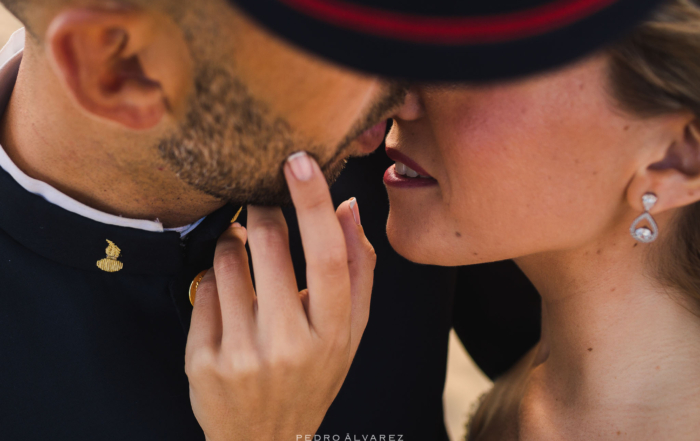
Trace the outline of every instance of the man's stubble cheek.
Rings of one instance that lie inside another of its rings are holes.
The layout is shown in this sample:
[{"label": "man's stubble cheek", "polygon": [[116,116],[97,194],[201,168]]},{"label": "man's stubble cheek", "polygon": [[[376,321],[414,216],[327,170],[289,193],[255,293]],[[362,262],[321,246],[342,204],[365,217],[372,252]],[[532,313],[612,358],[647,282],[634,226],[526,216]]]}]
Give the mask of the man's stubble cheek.
[{"label": "man's stubble cheek", "polygon": [[335,181],[346,163],[344,159],[352,140],[347,138],[335,148],[314,144],[295,133],[288,123],[280,118],[272,118],[265,105],[251,96],[244,84],[225,69],[216,66],[204,65],[197,74],[194,93],[185,119],[175,134],[158,145],[160,154],[179,178],[197,190],[221,200],[238,204],[281,205],[290,203],[290,197],[284,180],[283,169],[286,158],[292,153],[304,150],[317,160],[329,182]]}]

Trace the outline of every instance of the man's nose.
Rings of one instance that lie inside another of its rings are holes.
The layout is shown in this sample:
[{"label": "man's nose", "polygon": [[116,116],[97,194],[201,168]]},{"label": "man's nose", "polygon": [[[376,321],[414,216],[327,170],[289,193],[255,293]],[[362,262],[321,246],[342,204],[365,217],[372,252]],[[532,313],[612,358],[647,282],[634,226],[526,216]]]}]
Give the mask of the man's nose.
[{"label": "man's nose", "polygon": [[417,88],[412,87],[408,89],[403,105],[399,108],[394,117],[394,118],[406,121],[410,121],[419,119],[426,113],[423,105],[422,98]]}]

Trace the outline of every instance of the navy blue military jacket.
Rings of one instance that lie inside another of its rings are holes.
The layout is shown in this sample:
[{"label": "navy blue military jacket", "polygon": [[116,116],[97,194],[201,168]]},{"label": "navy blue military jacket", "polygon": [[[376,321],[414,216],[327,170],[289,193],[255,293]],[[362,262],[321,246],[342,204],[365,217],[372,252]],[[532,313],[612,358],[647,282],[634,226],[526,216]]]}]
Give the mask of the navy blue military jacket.
[{"label": "navy blue military jacket", "polygon": [[[204,438],[190,407],[188,384],[184,369],[185,331],[191,309],[186,296],[187,284],[197,270],[210,266],[215,239],[230,220],[232,207],[227,207],[204,221],[184,243],[176,232],[159,233],[102,224],[64,210],[24,190],[5,172],[0,170],[0,353],[0,440],[198,440]],[[121,249],[117,260],[123,267],[119,272],[104,272],[96,264],[106,257],[107,239]]]}]

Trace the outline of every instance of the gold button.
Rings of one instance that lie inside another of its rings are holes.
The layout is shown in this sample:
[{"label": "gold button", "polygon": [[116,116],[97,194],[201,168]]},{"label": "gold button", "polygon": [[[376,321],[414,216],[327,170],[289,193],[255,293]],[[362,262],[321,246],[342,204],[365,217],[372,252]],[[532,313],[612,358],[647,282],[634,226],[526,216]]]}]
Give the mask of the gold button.
[{"label": "gold button", "polygon": [[208,271],[209,270],[204,270],[197,275],[192,282],[189,289],[189,299],[191,303],[192,306],[194,306],[195,298],[196,298],[196,294],[199,284]]}]

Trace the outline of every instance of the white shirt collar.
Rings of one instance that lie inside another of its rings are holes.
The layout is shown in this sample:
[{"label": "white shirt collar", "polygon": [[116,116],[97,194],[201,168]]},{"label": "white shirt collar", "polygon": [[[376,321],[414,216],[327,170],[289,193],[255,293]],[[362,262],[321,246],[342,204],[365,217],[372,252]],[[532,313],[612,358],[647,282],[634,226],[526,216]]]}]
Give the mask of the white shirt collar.
[{"label": "white shirt collar", "polygon": [[[101,223],[117,226],[132,228],[155,232],[173,231],[178,232],[184,237],[201,223],[203,218],[192,224],[178,228],[164,229],[162,223],[158,221],[131,219],[106,213],[90,207],[66,195],[44,182],[32,178],[19,169],[0,146],[0,166],[13,177],[16,182],[29,192],[41,196],[48,201],[66,210]],[[24,48],[25,36],[25,31],[23,27],[14,33],[6,44],[0,51],[0,116],[4,111],[10,98],[17,76]]]}]

